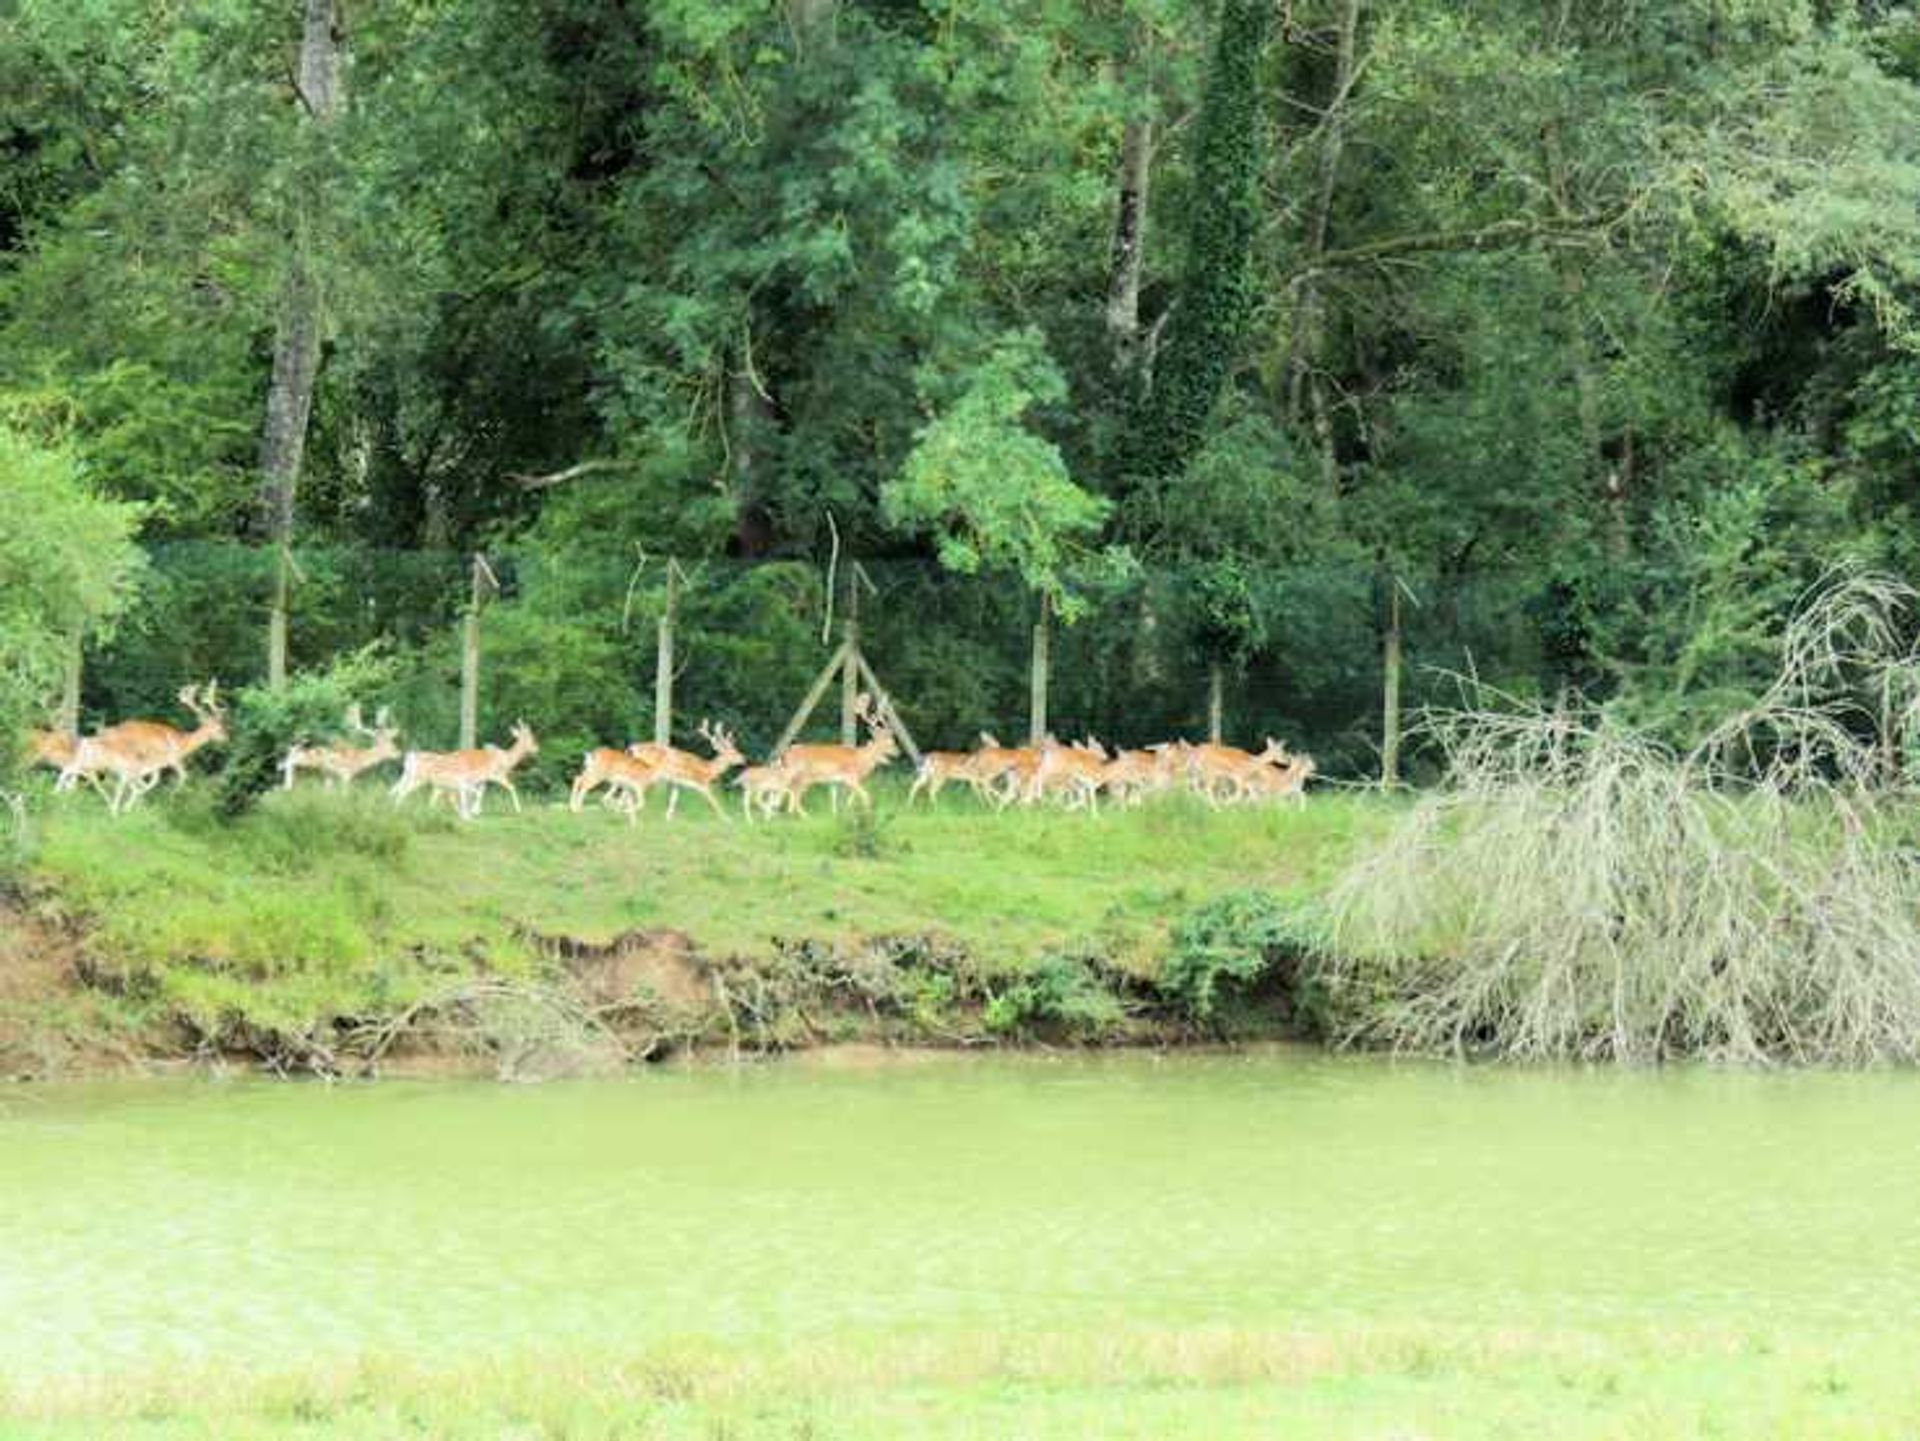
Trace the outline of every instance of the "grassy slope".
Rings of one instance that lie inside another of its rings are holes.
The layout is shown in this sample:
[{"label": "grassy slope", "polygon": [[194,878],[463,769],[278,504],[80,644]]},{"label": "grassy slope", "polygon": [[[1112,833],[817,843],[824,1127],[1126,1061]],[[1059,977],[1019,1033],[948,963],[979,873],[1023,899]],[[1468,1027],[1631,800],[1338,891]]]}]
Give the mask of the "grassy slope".
[{"label": "grassy slope", "polygon": [[545,802],[518,816],[495,809],[472,826],[392,807],[375,791],[344,800],[313,792],[271,798],[260,812],[235,825],[211,816],[190,792],[113,822],[86,796],[45,809],[31,874],[53,905],[85,919],[96,959],[153,977],[165,1002],[200,1014],[238,1005],[270,1024],[298,1025],[311,1016],[388,1010],[478,963],[508,973],[537,965],[524,932],[602,942],[631,929],[681,930],[707,953],[752,955],[770,951],[776,937],[844,944],[875,936],[932,932],[954,939],[990,969],[1018,969],[1052,950],[1084,947],[1124,966],[1151,968],[1175,917],[1223,892],[1248,886],[1297,891],[1317,885],[1386,814],[1379,801],[1329,794],[1300,809],[1214,812],[1188,801],[1093,817],[1052,812],[992,814],[951,798],[938,810],[909,810],[887,792],[871,824],[827,815],[754,827],[684,808],[670,824],[656,810],[636,828],[597,808],[578,816]]}]

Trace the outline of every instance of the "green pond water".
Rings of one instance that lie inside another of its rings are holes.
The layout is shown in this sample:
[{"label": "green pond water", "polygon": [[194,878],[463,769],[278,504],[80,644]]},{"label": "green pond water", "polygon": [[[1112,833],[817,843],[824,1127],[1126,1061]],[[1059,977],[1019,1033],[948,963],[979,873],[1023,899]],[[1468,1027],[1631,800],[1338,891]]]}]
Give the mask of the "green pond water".
[{"label": "green pond water", "polygon": [[288,1369],[372,1350],[432,1362],[706,1337],[750,1345],[883,1334],[1233,1325],[1330,1329],[1371,1324],[1569,1328],[1673,1326],[1834,1335],[1909,1322],[1920,1306],[1920,1076],[1465,1070],[1283,1052],[1225,1057],[937,1060],[847,1070],[804,1064],[676,1071],[535,1087],[409,1082],[338,1086],[180,1081],[18,1089],[0,1099],[0,1373],[41,1379],[214,1363]]}]

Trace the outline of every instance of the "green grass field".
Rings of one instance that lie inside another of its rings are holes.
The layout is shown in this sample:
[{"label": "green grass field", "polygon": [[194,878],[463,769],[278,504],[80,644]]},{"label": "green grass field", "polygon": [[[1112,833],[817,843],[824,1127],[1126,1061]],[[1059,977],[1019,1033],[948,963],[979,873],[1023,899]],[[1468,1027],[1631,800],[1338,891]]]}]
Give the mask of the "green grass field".
[{"label": "green grass field", "polygon": [[127,977],[121,1020],[186,1014],[206,1030],[234,1014],[279,1030],[300,1030],[332,1016],[392,1013],[463,975],[537,976],[546,938],[600,945],[632,932],[676,931],[707,957],[759,957],[802,941],[849,949],[885,937],[928,937],[960,948],[987,974],[1015,974],[1047,955],[1070,951],[1151,975],[1172,924],[1185,912],[1227,892],[1250,888],[1309,895],[1391,814],[1377,798],[1317,794],[1305,807],[1213,811],[1191,800],[1087,816],[1050,810],[997,814],[950,795],[939,809],[906,807],[899,790],[883,790],[872,818],[824,813],[754,825],[685,804],[670,822],[657,803],[636,827],[595,805],[579,816],[543,799],[517,815],[494,804],[478,822],[461,824],[417,801],[397,810],[378,789],[338,798],[313,789],[272,797],[240,821],[218,817],[191,787],[113,819],[89,796],[51,798],[37,811],[28,872],[36,910],[79,923],[90,964]]}]

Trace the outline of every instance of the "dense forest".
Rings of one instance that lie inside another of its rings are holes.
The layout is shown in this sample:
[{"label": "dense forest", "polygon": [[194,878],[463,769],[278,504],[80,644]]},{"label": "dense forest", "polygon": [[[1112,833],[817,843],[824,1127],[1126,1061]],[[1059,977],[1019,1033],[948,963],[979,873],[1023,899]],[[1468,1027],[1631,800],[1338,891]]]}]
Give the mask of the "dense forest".
[{"label": "dense forest", "polygon": [[[520,666],[496,716],[560,695],[579,734],[636,728],[653,666],[623,629],[665,582],[660,556],[739,575],[687,664],[710,667],[703,707],[777,689],[782,712],[820,656],[774,654],[818,631],[818,577],[828,554],[1007,581],[1001,652],[928,633],[959,602],[932,589],[884,610],[921,633],[923,717],[938,737],[1016,696],[1033,597],[1089,622],[1081,672],[1159,620],[1182,656],[1271,679],[1274,712],[1359,757],[1375,719],[1386,596],[1463,640],[1445,659],[1539,694],[1582,692],[1673,732],[1766,674],[1781,620],[1816,579],[1851,560],[1913,573],[1920,544],[1920,26],[1909,8],[1863,0],[758,0],[198,0],[13,0],[0,28],[0,468],[15,539],[0,538],[0,609],[35,693],[47,692],[59,646],[29,643],[35,620],[107,613],[133,587],[119,651],[153,651],[215,622],[181,555],[249,556],[257,608],[224,620],[266,664],[260,609],[290,586],[295,668],[366,637],[301,615],[344,571],[324,555],[423,552],[448,606],[464,595],[464,552],[513,554],[495,648]],[[448,615],[429,615],[409,642],[444,667]],[[88,680],[90,706],[125,705],[108,666]],[[133,510],[88,510],[57,473]]]}]

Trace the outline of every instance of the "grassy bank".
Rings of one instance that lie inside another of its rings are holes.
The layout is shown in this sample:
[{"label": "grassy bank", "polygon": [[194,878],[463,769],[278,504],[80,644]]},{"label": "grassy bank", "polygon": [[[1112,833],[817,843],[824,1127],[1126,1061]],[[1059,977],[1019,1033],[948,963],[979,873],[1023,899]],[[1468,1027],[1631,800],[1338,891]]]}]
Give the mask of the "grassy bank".
[{"label": "grassy bank", "polygon": [[1866,1438],[1910,1435],[1920,1421],[1920,1398],[1906,1350],[1893,1337],[1843,1346],[1751,1336],[1657,1332],[1598,1335],[1376,1328],[1331,1334],[1220,1329],[1061,1336],[948,1336],[867,1344],[815,1343],[751,1354],[691,1345],[624,1360],[567,1356],[440,1374],[393,1362],[289,1376],[184,1375],[0,1395],[9,1435],[49,1438],[120,1436],[151,1438],[305,1436],[573,1437],[1216,1436],[1493,1438],[1529,1435],[1622,1438],[1813,1435]]},{"label": "grassy bank", "polygon": [[238,822],[220,817],[191,789],[114,821],[87,797],[48,803],[38,812],[6,971],[29,980],[0,995],[14,1072],[55,1069],[62,1034],[90,1035],[95,1052],[155,1055],[252,1053],[297,1066],[393,1047],[396,1027],[537,1061],[592,1059],[615,1034],[647,1054],[678,1044],[774,1047],[853,1039],[990,1040],[1051,1031],[1054,1039],[1123,1039],[1140,1034],[1141,1010],[1181,919],[1234,892],[1295,899],[1316,893],[1387,816],[1381,802],[1330,794],[1301,809],[1213,811],[1189,801],[1097,816],[985,812],[964,801],[914,811],[886,793],[874,818],[828,815],[756,827],[685,809],[670,824],[656,811],[635,828],[596,808],[579,817],[546,802],[463,826],[419,808],[396,812],[380,793],[277,795]]}]

